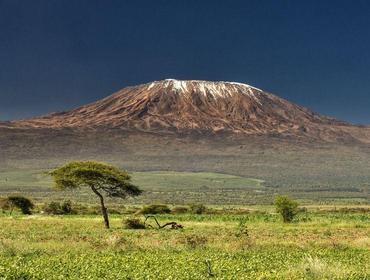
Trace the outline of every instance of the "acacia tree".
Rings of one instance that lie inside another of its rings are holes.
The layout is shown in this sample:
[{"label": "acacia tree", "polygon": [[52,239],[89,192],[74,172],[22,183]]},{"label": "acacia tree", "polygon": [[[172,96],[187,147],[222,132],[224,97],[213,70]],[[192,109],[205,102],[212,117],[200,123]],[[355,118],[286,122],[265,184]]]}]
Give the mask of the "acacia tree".
[{"label": "acacia tree", "polygon": [[63,190],[67,189],[88,188],[96,194],[100,200],[102,214],[106,228],[110,227],[109,223],[108,212],[104,202],[104,196],[112,197],[116,197],[124,199],[128,196],[136,196],[141,194],[142,192],[139,188],[131,183],[131,178],[126,171],[117,168],[108,164],[91,161],[73,161],[50,172],[49,174],[54,178],[55,186],[58,189]]}]

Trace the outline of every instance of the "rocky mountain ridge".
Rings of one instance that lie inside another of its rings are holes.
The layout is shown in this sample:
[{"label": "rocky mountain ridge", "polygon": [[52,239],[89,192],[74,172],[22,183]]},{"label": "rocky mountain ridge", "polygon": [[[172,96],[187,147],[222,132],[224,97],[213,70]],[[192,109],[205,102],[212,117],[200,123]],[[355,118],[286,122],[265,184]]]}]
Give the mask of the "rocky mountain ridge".
[{"label": "rocky mountain ridge", "polygon": [[115,129],[135,130],[160,133],[170,133],[217,134],[222,133],[240,135],[280,135],[292,137],[305,137],[328,140],[357,138],[351,132],[355,126],[324,116],[316,114],[308,109],[249,85],[233,82],[221,82],[190,80],[186,81],[168,79],[140,85],[127,87],[103,99],[67,112],[54,113],[29,119],[11,122],[17,127],[40,128]]}]

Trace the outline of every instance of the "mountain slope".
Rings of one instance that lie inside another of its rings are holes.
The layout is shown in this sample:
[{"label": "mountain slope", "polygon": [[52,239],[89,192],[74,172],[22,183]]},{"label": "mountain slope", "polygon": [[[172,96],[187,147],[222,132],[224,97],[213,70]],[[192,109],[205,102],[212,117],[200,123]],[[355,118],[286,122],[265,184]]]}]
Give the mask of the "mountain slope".
[{"label": "mountain slope", "polygon": [[[264,180],[271,190],[302,192],[298,197],[307,198],[307,191],[317,197],[338,197],[338,191],[343,198],[353,197],[362,198],[368,196],[370,140],[370,128],[355,126],[316,114],[305,108],[298,106],[278,97],[247,85],[226,82],[185,81],[166,80],[126,88],[97,102],[66,112],[57,113],[26,120],[0,123],[0,170],[47,169],[71,160],[84,160],[89,159],[106,161],[132,171],[165,170],[223,173]],[[337,191],[330,194],[330,188]]]},{"label": "mountain slope", "polygon": [[231,82],[189,81],[182,81],[169,79],[125,88],[101,100],[67,112],[55,113],[31,119],[12,122],[18,126],[36,128],[62,128],[95,129],[99,128],[110,129],[125,129],[151,132],[205,134],[226,133],[236,135],[275,135],[332,141],[342,140],[349,141],[356,140],[359,133],[358,128],[331,118],[316,114],[305,108],[251,86],[244,84]]}]

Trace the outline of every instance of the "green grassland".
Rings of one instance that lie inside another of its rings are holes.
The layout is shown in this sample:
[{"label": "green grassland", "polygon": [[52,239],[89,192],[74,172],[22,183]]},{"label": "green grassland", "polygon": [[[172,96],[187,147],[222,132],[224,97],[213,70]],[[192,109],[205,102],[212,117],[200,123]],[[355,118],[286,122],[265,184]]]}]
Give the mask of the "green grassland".
[{"label": "green grassland", "polygon": [[278,216],[271,212],[262,213],[255,211],[248,214],[240,215],[225,214],[201,215],[186,214],[178,215],[158,215],[159,222],[176,221],[185,226],[182,230],[161,229],[144,229],[140,230],[124,229],[122,225],[123,216],[112,215],[112,229],[104,230],[100,216],[88,215],[55,216],[37,215],[27,216],[3,214],[0,218],[0,279],[240,279],[370,279],[370,213],[343,213],[315,212],[301,213],[293,224],[283,224]]},{"label": "green grassland", "polygon": [[[318,142],[303,138],[270,136],[227,137],[223,135],[178,135],[149,133],[120,130],[96,131],[52,130],[0,129],[0,172],[31,172],[35,170],[45,171],[72,160],[93,160],[107,162],[131,172],[171,172],[198,172],[235,175],[244,178],[254,178],[263,181],[263,189],[250,192],[240,188],[236,191],[218,187],[216,196],[211,196],[204,189],[196,194],[189,192],[181,192],[181,197],[172,192],[174,186],[168,191],[158,191],[150,187],[150,191],[140,198],[142,202],[151,203],[151,199],[168,203],[173,199],[180,199],[172,203],[183,203],[179,200],[190,201],[196,199],[213,204],[262,204],[270,203],[274,193],[286,193],[308,204],[368,204],[370,187],[370,145],[356,142],[334,143]],[[0,177],[1,189],[8,188],[11,183],[3,184],[4,178]],[[190,188],[194,176],[184,180]],[[32,186],[36,190],[43,186],[35,185],[35,180]],[[23,186],[14,181],[16,189]],[[23,183],[28,184],[28,179],[24,179]],[[140,181],[134,174],[134,179]]]},{"label": "green grassland", "polygon": [[[204,150],[208,145],[197,146],[186,142],[168,146],[168,150],[160,149],[163,145],[145,145],[144,150],[136,151],[137,144],[128,145],[126,140],[124,150],[109,154],[99,151],[90,155],[74,153],[70,158],[32,153],[21,158],[8,158],[6,162],[0,163],[0,198],[12,194],[21,194],[31,198],[38,205],[34,215],[26,217],[14,212],[11,217],[8,212],[0,214],[0,279],[239,279],[370,279],[370,232],[368,150],[343,147],[339,149],[320,147],[313,150],[303,147],[292,150],[279,150],[268,143],[262,151],[244,143],[226,148],[223,143]],[[111,230],[104,230],[96,197],[87,190],[59,191],[52,189],[52,179],[44,173],[48,170],[67,161],[76,159],[96,159],[108,162],[131,171],[133,182],[145,190],[142,196],[125,200],[109,200],[107,204],[111,218]],[[185,229],[149,229],[135,230],[123,228],[122,221],[144,205],[142,204],[165,203],[173,206],[194,203],[205,203],[210,211],[201,215],[186,214],[158,215],[159,222],[175,221],[183,225]],[[277,193],[290,195],[306,208],[308,212],[301,212],[292,224],[283,224],[271,205]],[[70,199],[80,215],[49,216],[41,212],[43,205],[53,200],[62,201]]]},{"label": "green grassland", "polygon": [[[0,130],[0,198],[12,194],[20,194],[31,198],[37,205],[33,215],[23,216],[18,213],[0,213],[0,279],[210,279],[370,279],[370,216],[369,211],[370,171],[370,145],[358,143],[317,143],[306,139],[254,136],[238,138],[213,135],[207,137],[201,136],[159,135],[120,130],[98,131],[4,129]],[[88,159],[107,162],[130,171],[134,183],[144,190],[143,195],[122,201],[108,199],[107,204],[111,218],[111,230],[104,230],[96,197],[87,190],[57,191],[53,189],[51,179],[45,172],[68,161]],[[201,215],[186,214],[158,215],[159,222],[175,221],[184,225],[184,230],[150,229],[135,230],[123,228],[122,219],[134,214],[142,204],[163,203],[173,206],[202,203],[207,205],[209,211]],[[305,207],[292,224],[283,224],[272,206],[273,198],[278,194],[288,194]],[[79,215],[49,216],[41,211],[46,202],[72,200]]]},{"label": "green grassland", "polygon": [[[306,210],[299,213],[293,223],[284,225],[271,204],[278,189],[269,187],[261,180],[220,173],[202,172],[150,171],[132,173],[133,182],[145,190],[143,195],[134,199],[108,201],[111,219],[111,230],[104,229],[96,198],[86,190],[60,192],[53,189],[51,178],[45,174],[46,169],[25,169],[4,170],[0,172],[0,196],[19,193],[33,199],[36,204],[33,215],[25,216],[16,212],[10,215],[8,210],[0,214],[0,279],[181,279],[370,279],[370,214],[368,205],[360,200],[338,200],[336,205],[324,204],[309,205],[310,200],[300,199]],[[207,204],[208,208],[207,214],[178,214],[156,215],[160,223],[175,221],[183,225],[184,229],[125,229],[122,220],[133,216],[143,221],[144,217],[136,212],[142,204],[157,203],[184,205],[197,202]],[[41,210],[44,204],[53,200],[61,201],[70,199],[80,214],[54,216],[43,214]]]},{"label": "green grassland", "polygon": [[[134,183],[141,187],[144,191],[143,195],[137,198],[127,200],[125,204],[147,204],[154,203],[177,204],[203,203],[210,205],[252,205],[271,204],[275,195],[279,193],[286,193],[300,200],[302,204],[355,205],[365,205],[369,203],[369,197],[366,190],[361,194],[352,188],[336,190],[332,188],[328,189],[322,188],[308,187],[299,191],[271,186],[262,180],[227,174],[210,172],[187,172],[165,171],[147,171],[130,173]],[[39,202],[68,199],[85,203],[95,203],[96,199],[90,192],[83,190],[61,192],[53,189],[52,179],[46,173],[47,169],[14,169],[0,171],[0,196],[20,193],[30,197]]]},{"label": "green grassland", "polygon": [[[256,203],[252,201],[255,197],[263,197],[268,191],[263,185],[263,181],[231,175],[215,173],[197,172],[183,172],[160,171],[156,172],[136,172],[132,173],[133,182],[139,186],[145,191],[143,195],[136,199],[127,202],[137,204],[159,202],[157,203],[185,204],[199,202],[210,204],[243,204],[247,202]],[[50,177],[46,174],[45,170],[34,170],[17,170],[0,172],[0,196],[18,193],[31,197],[40,202],[52,199],[57,200],[68,198],[75,201],[95,203],[95,198],[90,192],[82,190],[75,192],[60,192],[53,189],[53,183]]]}]

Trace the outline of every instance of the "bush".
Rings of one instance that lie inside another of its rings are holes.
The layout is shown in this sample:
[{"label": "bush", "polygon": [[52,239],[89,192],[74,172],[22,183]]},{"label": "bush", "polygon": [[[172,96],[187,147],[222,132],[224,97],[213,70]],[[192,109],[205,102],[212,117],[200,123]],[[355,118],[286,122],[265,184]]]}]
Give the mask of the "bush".
[{"label": "bush", "polygon": [[138,219],[134,218],[126,218],[128,219],[124,219],[123,222],[124,228],[129,229],[145,229],[146,227],[142,221]]},{"label": "bush", "polygon": [[207,209],[206,208],[203,204],[192,204],[191,206],[190,204],[190,209],[191,213],[196,214],[201,214],[205,213]]},{"label": "bush", "polygon": [[13,209],[16,208],[20,209],[23,215],[24,214],[31,215],[31,209],[35,208],[34,207],[34,205],[31,200],[25,197],[21,196],[9,196],[9,197],[2,201],[2,209],[5,210],[10,210],[10,213],[12,213]]},{"label": "bush", "polygon": [[171,212],[174,214],[183,214],[189,212],[189,208],[188,207],[180,206],[176,206],[178,207],[174,207]]},{"label": "bush", "polygon": [[69,200],[65,201],[64,201],[61,206],[61,210],[63,214],[71,214],[73,212],[72,205],[71,201]]},{"label": "bush", "polygon": [[45,205],[44,205],[43,209],[45,213],[49,214],[56,215],[73,214],[77,212],[72,208],[72,204],[71,201],[67,200],[69,201],[65,201],[62,203],[53,201]]},{"label": "bush", "polygon": [[171,212],[170,208],[166,205],[159,205],[152,204],[154,205],[149,205],[142,208],[140,212],[140,213],[145,215],[146,214],[166,214],[171,213]]},{"label": "bush", "polygon": [[295,201],[286,196],[280,196],[280,195],[275,198],[275,203],[276,211],[282,216],[283,220],[285,223],[289,222],[293,222],[292,221],[298,212],[298,203]]},{"label": "bush", "polygon": [[61,214],[61,206],[59,202],[55,202],[53,201],[49,203],[44,205],[43,210],[45,213],[50,214],[57,215]]}]

